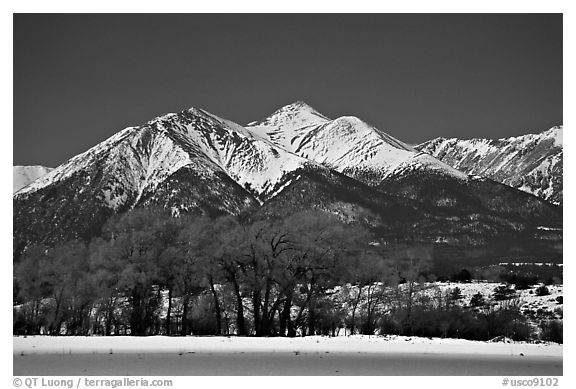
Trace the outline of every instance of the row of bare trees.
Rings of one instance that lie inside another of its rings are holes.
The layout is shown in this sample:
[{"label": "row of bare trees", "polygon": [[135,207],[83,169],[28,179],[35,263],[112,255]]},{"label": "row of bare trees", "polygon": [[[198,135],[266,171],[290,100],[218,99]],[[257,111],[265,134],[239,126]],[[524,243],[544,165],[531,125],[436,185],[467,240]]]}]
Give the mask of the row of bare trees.
[{"label": "row of bare trees", "polygon": [[[296,212],[287,216],[271,216],[262,218],[225,216],[216,218],[189,215],[174,217],[164,211],[138,209],[115,217],[104,227],[101,236],[88,243],[73,241],[50,247],[32,245],[26,249],[19,263],[15,264],[14,332],[18,334],[117,334],[148,335],[229,334],[265,336],[290,336],[323,333],[333,333],[343,325],[351,332],[374,333],[384,300],[391,296],[389,289],[405,282],[402,291],[409,313],[417,279],[429,257],[425,249],[390,248],[376,239],[368,229],[359,225],[342,223],[337,218],[320,211]],[[336,291],[346,296],[344,302],[335,297]]]}]

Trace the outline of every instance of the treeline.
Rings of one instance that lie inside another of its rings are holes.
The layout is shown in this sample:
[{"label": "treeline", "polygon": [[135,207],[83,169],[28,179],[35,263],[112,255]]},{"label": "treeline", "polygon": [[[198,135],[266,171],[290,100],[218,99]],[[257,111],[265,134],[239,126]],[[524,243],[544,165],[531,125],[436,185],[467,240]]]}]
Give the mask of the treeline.
[{"label": "treeline", "polygon": [[540,265],[525,263],[527,264],[514,265],[510,264],[504,265],[493,265],[481,267],[473,270],[476,279],[483,279],[496,282],[503,282],[516,285],[516,289],[526,289],[538,284],[552,285],[563,283],[563,267],[557,264],[546,264]]},{"label": "treeline", "polygon": [[67,242],[51,247],[36,245],[27,248],[15,268],[15,309],[14,332],[20,334],[123,334],[140,335],[163,334],[188,334],[289,335],[315,333],[321,318],[316,315],[329,288],[356,281],[362,271],[375,270],[369,282],[378,280],[376,268],[383,260],[370,232],[364,228],[339,222],[337,218],[318,212],[300,212],[284,218],[274,217],[257,220],[227,216],[216,218],[186,216],[174,217],[162,211],[138,209],[116,217],[103,228],[102,236],[87,244],[77,241]]},{"label": "treeline", "polygon": [[487,318],[486,325],[477,331],[480,314],[455,307],[454,296],[431,299],[422,295],[423,275],[430,271],[431,253],[426,247],[389,247],[361,225],[341,223],[337,217],[318,211],[296,212],[290,215],[258,218],[224,216],[216,218],[186,215],[175,217],[164,211],[137,209],[115,217],[103,228],[101,236],[89,242],[69,241],[50,247],[39,245],[28,246],[14,267],[14,334],[91,335],[212,335],[303,336],[316,334],[337,335],[344,327],[347,334],[397,333],[404,335],[455,336],[484,339],[501,335],[524,338],[524,323],[514,307],[505,308]]}]

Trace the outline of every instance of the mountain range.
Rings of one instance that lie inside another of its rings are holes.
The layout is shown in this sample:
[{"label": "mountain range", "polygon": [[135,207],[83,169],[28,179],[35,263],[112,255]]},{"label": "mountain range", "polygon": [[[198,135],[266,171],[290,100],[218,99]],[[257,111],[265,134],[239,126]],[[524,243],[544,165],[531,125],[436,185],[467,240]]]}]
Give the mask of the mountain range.
[{"label": "mountain range", "polygon": [[535,195],[555,204],[562,204],[563,162],[563,126],[555,126],[544,132],[494,140],[488,139],[473,139],[469,140],[438,138],[420,144],[415,148],[431,155],[457,169],[471,175],[483,176]]},{"label": "mountain range", "polygon": [[415,148],[352,116],[330,119],[301,101],[281,108],[263,120],[242,126],[201,109],[193,108],[161,116],[141,125],[127,128],[43,175],[13,194],[15,256],[31,243],[40,242],[49,244],[68,239],[88,239],[99,234],[101,226],[114,214],[138,207],[164,207],[176,215],[185,212],[208,214],[277,213],[293,208],[316,208],[338,215],[346,221],[364,223],[378,233],[383,240],[433,246],[438,255],[450,259],[474,255],[478,257],[516,255],[532,255],[561,256],[562,208],[542,199],[481,175],[472,176],[455,168],[453,161],[434,157],[434,151],[420,147]]}]

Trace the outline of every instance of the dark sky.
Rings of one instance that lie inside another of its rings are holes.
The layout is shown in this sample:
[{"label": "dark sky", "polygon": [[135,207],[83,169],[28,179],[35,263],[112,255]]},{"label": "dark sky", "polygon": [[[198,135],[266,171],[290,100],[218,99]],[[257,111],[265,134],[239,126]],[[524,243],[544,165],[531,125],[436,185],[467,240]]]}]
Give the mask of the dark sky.
[{"label": "dark sky", "polygon": [[14,18],[14,164],[37,164],[56,166],[127,126],[141,124],[159,115],[195,106],[242,124],[263,118],[281,106],[302,99],[329,117],[354,115],[408,143],[417,143],[437,136],[498,138],[543,130],[562,122],[562,14],[455,15],[430,14],[268,15],[241,14],[237,15],[64,15],[52,14],[32,15],[16,14]]}]

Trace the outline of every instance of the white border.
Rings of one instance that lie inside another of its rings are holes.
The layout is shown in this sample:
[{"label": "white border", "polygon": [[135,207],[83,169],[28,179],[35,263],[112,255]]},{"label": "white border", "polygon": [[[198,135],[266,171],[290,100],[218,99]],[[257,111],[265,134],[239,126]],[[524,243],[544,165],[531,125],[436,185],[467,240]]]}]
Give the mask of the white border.
[{"label": "white border", "polygon": [[[576,300],[571,283],[574,273],[572,261],[576,260],[573,244],[574,230],[570,222],[576,213],[572,199],[573,192],[575,137],[571,132],[572,112],[575,106],[573,95],[575,62],[574,57],[574,32],[573,1],[494,0],[474,1],[442,1],[380,2],[367,0],[316,2],[309,0],[289,0],[280,2],[264,1],[149,1],[113,1],[109,0],[93,2],[73,1],[13,1],[3,2],[0,22],[2,49],[2,115],[4,127],[1,158],[2,186],[2,250],[5,267],[10,268],[12,225],[11,187],[12,133],[13,112],[12,105],[12,13],[94,13],[188,13],[209,12],[244,13],[280,12],[323,13],[397,13],[401,12],[418,13],[499,13],[531,13],[535,12],[564,13],[564,125],[568,131],[564,131],[565,163],[564,168],[565,224],[565,293],[569,299],[565,315],[566,329],[572,328],[574,321],[573,307]],[[501,377],[385,377],[379,378],[357,377],[295,377],[287,379],[280,377],[244,377],[239,380],[233,377],[172,377],[176,387],[189,388],[210,385],[249,388],[272,385],[283,387],[315,387],[348,388],[360,385],[373,385],[377,387],[398,387],[402,386],[456,388],[501,388]],[[12,340],[9,316],[11,311],[11,272],[6,269],[2,277],[2,312],[6,320],[0,321],[2,338],[2,382],[9,388],[12,384]],[[570,331],[565,331],[565,368],[560,387],[574,387],[574,359],[572,354],[574,339]]]}]

